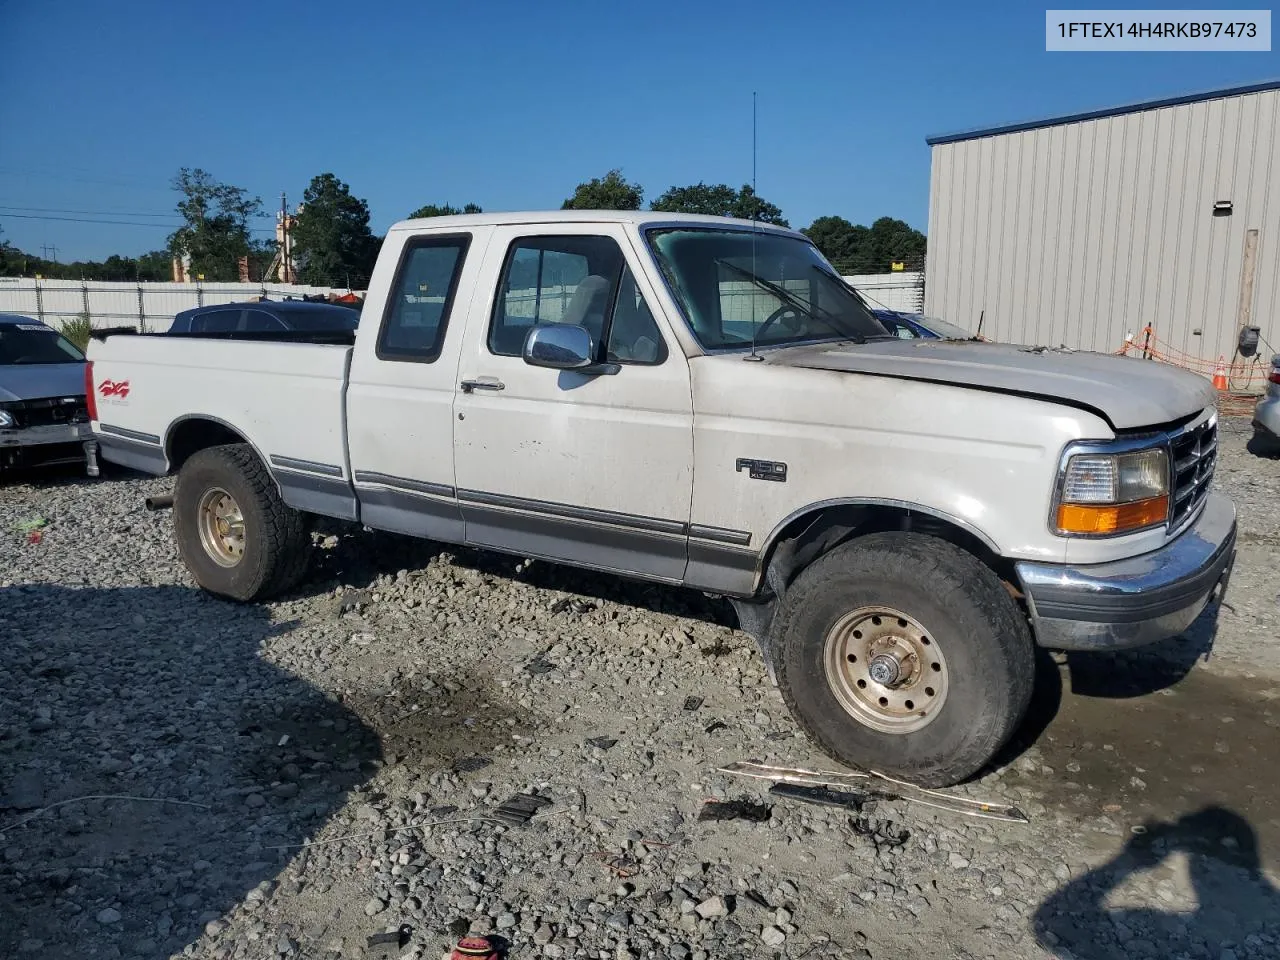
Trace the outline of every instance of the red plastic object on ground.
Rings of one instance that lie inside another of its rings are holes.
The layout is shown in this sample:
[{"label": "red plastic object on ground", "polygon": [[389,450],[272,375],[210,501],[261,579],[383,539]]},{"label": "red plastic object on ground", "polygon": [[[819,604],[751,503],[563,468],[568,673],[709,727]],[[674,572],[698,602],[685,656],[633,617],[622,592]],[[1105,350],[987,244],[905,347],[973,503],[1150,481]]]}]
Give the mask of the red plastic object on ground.
[{"label": "red plastic object on ground", "polygon": [[450,955],[450,960],[500,960],[498,952],[488,938],[481,936],[468,936],[461,939]]}]

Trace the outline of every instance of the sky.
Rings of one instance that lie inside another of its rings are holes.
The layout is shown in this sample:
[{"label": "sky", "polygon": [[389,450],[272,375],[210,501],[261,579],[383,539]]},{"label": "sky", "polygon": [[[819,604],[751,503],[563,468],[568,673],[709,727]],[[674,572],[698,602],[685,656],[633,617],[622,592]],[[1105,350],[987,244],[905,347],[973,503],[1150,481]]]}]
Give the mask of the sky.
[{"label": "sky", "polygon": [[851,2],[579,2],[575,0],[339,3],[334,0],[186,3],[0,0],[0,226],[3,238],[33,254],[52,244],[61,262],[160,249],[177,222],[170,180],[181,166],[198,167],[261,198],[266,211],[278,210],[282,191],[295,205],[312,176],[331,171],[368,202],[377,234],[424,203],[479,203],[486,211],[558,208],[578,183],[616,168],[644,188],[646,204],[670,186],[702,182],[741,186],[752,178],[752,92],[758,95],[757,190],[799,228],[826,214],[865,224],[885,215],[927,228],[930,159],[925,137],[1280,77],[1279,53],[1046,53],[1044,6],[1024,2],[875,4]]}]

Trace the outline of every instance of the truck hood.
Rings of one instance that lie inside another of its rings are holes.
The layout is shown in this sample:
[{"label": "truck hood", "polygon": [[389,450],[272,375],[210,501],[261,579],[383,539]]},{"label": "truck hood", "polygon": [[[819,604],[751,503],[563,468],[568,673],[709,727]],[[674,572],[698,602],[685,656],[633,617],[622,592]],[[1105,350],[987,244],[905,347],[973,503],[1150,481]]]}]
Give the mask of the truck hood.
[{"label": "truck hood", "polygon": [[59,397],[83,397],[85,390],[83,361],[64,364],[12,364],[0,365],[0,402],[8,402]]},{"label": "truck hood", "polygon": [[766,363],[804,368],[866,374],[938,383],[1030,396],[1095,411],[1118,430],[1160,425],[1197,413],[1215,403],[1215,391],[1208,379],[1158,362],[1110,354],[974,341],[924,339],[812,345],[779,348],[762,354]]}]

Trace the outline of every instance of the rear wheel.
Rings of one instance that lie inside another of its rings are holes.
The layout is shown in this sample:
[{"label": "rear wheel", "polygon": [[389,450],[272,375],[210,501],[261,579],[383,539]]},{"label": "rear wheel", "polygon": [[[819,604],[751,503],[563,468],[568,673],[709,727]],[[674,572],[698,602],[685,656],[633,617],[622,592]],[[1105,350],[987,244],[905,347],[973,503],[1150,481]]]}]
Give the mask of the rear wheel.
[{"label": "rear wheel", "polygon": [[210,593],[245,602],[267,599],[293,587],[304,575],[310,551],[310,536],[302,514],[284,504],[267,469],[247,443],[210,447],[191,456],[180,470],[174,494],[174,521],[180,556],[199,585]]},{"label": "rear wheel", "polygon": [[1034,677],[1034,646],[1024,617],[995,574],[972,555],[938,538],[909,533],[872,534],[835,548],[804,570],[785,593],[772,627],[778,682],[786,702],[799,723],[823,750],[846,764],[928,786],[950,785],[968,778],[988,763],[1014,732],[1029,703]]}]

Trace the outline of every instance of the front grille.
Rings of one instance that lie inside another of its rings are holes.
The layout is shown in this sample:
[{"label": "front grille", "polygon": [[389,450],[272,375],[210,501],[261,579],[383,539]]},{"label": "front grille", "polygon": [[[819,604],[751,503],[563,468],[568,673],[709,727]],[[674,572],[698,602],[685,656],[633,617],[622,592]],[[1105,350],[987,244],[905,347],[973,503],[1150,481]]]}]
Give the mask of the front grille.
[{"label": "front grille", "polygon": [[1169,526],[1174,529],[1180,528],[1189,516],[1193,516],[1207,497],[1217,458],[1217,427],[1215,419],[1209,419],[1171,438],[1173,484],[1173,504]]},{"label": "front grille", "polygon": [[87,408],[83,398],[44,398],[6,403],[0,407],[13,416],[17,427],[26,428],[69,424],[87,421]]}]

